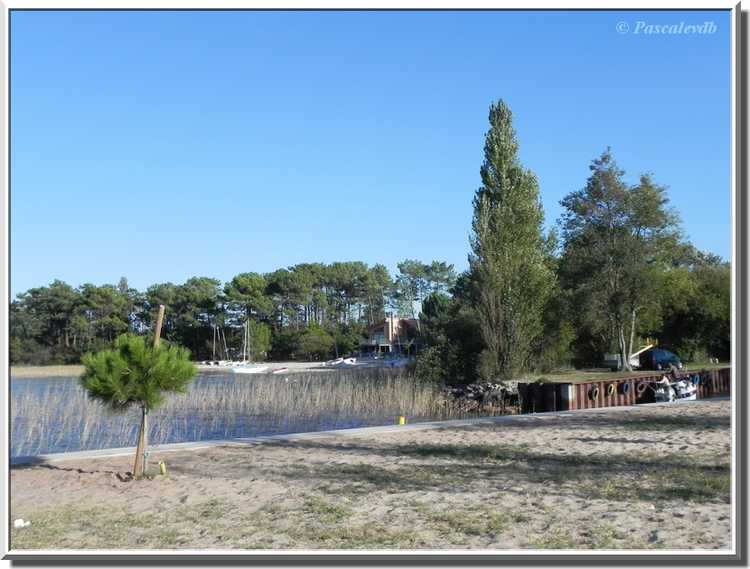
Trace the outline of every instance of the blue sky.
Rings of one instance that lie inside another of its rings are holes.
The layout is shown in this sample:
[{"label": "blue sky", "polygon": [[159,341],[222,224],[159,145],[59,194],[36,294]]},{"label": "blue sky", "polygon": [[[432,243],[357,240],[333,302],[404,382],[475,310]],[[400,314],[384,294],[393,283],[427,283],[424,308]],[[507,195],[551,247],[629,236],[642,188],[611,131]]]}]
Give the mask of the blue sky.
[{"label": "blue sky", "polygon": [[[473,192],[477,189],[489,103],[503,97],[513,110],[523,164],[537,174],[549,227],[560,215],[560,199],[585,185],[589,162],[609,146],[630,183],[646,170],[665,186],[682,217],[684,232],[698,247],[729,258],[731,249],[730,208],[730,12],[14,12],[11,18],[11,294],[61,278],[73,285],[114,283],[124,275],[135,288],[202,275],[226,280],[243,271],[263,272],[305,261],[362,260],[391,268],[402,258],[439,259],[466,268]],[[658,24],[715,22],[716,32],[710,35],[634,35],[637,21]],[[628,22],[630,33],[618,33],[617,25]]]}]

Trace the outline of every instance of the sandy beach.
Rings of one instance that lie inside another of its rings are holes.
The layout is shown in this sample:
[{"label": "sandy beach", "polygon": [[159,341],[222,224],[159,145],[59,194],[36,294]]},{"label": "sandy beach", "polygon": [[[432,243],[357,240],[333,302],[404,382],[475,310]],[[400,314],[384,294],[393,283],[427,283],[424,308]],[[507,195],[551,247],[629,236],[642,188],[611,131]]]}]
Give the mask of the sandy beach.
[{"label": "sandy beach", "polygon": [[150,462],[166,461],[169,475],[134,481],[125,474],[132,468],[132,456],[56,462],[11,469],[11,519],[31,520],[29,527],[11,530],[11,549],[482,549],[721,549],[730,547],[730,401],[706,400],[688,403],[655,405],[561,415],[520,416],[501,423],[351,437],[333,437],[153,454]]}]

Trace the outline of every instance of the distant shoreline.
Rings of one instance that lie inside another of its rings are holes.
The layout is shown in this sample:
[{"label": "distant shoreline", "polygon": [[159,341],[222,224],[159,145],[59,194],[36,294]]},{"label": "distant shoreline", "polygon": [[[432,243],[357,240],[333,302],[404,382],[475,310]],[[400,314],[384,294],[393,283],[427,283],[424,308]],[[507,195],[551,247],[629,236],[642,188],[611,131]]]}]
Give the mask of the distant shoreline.
[{"label": "distant shoreline", "polygon": [[[645,375],[652,375],[659,372],[648,371],[618,372],[576,370],[546,374],[532,374],[522,380],[532,382],[538,379],[559,382],[570,382],[603,379],[615,379],[619,377]],[[62,378],[78,377],[83,373],[84,367],[78,363],[70,365],[14,366],[10,366],[10,377],[19,379]],[[318,372],[333,371],[338,368],[325,368],[322,362],[262,362],[272,367],[283,367],[288,369],[288,373],[303,372]],[[721,363],[719,364],[690,364],[685,367],[685,371],[698,371],[728,367],[732,363]],[[200,372],[229,372],[229,369],[217,366],[210,366],[202,365],[196,362],[196,366]]]},{"label": "distant shoreline", "polygon": [[67,378],[80,376],[85,368],[78,363],[73,365],[53,365],[31,366],[10,366],[10,377],[15,378]]},{"label": "distant shoreline", "polygon": [[[43,365],[33,366],[23,365],[10,367],[10,377],[17,379],[52,379],[54,378],[63,379],[80,376],[84,370],[84,366],[79,364],[70,364],[66,365]],[[332,371],[332,369],[321,369],[324,363],[320,362],[262,362],[274,368],[287,368],[290,373],[308,371]],[[194,362],[199,372],[204,373],[208,372],[225,373],[229,373],[231,370],[225,367],[203,365],[197,362]]]}]

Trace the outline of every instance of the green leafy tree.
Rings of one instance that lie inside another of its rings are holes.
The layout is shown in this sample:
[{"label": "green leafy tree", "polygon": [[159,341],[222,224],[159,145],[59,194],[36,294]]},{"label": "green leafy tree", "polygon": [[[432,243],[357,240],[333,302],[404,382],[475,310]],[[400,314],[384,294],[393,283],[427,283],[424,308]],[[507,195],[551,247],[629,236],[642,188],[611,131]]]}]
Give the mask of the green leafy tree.
[{"label": "green leafy tree", "polygon": [[[88,354],[83,358],[84,371],[79,381],[92,399],[100,402],[113,411],[122,412],[134,406],[142,411],[141,433],[138,437],[143,439],[143,452],[147,449],[148,413],[159,406],[164,400],[167,393],[185,393],[196,372],[195,366],[190,362],[189,353],[186,349],[173,345],[166,344],[150,346],[144,336],[122,335],[115,340],[114,349]],[[145,460],[142,471],[132,473],[136,476],[145,474]]]},{"label": "green leafy tree", "polygon": [[481,357],[480,374],[485,379],[510,380],[528,368],[533,349],[543,331],[543,311],[555,279],[545,257],[545,240],[542,233],[543,213],[537,181],[533,173],[522,166],[518,159],[518,145],[512,123],[512,112],[502,100],[491,106],[489,114],[490,128],[485,137],[484,162],[480,171],[483,185],[475,192],[469,264],[476,290],[476,310],[485,347]]},{"label": "green leafy tree", "polygon": [[324,359],[330,356],[334,347],[334,340],[330,334],[323,329],[316,326],[311,326],[301,334],[299,338],[298,349],[300,354],[307,358],[315,360]]},{"label": "green leafy tree", "polygon": [[723,361],[729,361],[731,348],[731,266],[717,258],[696,252],[691,261],[683,265],[665,271],[660,290],[661,319],[658,328],[654,327],[648,334],[659,340],[659,344],[675,352],[685,361],[705,361],[709,358],[717,358]]},{"label": "green leafy tree", "polygon": [[273,360],[283,360],[296,359],[299,349],[299,343],[302,332],[294,329],[282,329],[278,330],[272,330],[271,347],[270,355]]},{"label": "green leafy tree", "polygon": [[584,189],[568,194],[561,202],[565,210],[562,220],[564,249],[561,265],[561,276],[579,311],[578,324],[598,330],[606,345],[614,344],[620,356],[621,369],[632,370],[629,361],[639,329],[639,317],[657,312],[658,291],[662,272],[681,249],[677,215],[669,207],[665,188],[654,183],[650,176],[644,174],[637,185],[629,186],[623,181],[624,172],[620,170],[608,149],[590,165],[591,174]]},{"label": "green leafy tree", "polygon": [[451,384],[464,384],[476,381],[479,357],[484,347],[477,325],[478,318],[474,306],[474,287],[470,282],[470,275],[464,274],[457,281],[451,292],[451,297],[438,292],[433,293],[424,300],[420,316],[423,338],[427,346],[419,355],[417,359],[416,374],[420,379]]},{"label": "green leafy tree", "polygon": [[339,325],[332,331],[331,335],[334,341],[334,354],[336,357],[345,356],[354,352],[358,349],[366,335],[366,328],[363,324],[354,322],[354,323]]}]

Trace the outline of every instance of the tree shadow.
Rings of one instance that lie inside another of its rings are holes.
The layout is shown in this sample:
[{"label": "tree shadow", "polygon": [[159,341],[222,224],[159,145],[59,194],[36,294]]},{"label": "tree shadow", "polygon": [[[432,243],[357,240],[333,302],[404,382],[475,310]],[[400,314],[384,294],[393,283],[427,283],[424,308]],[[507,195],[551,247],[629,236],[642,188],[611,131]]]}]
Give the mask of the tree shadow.
[{"label": "tree shadow", "polygon": [[345,491],[356,495],[377,491],[400,493],[415,491],[456,492],[470,492],[488,486],[506,492],[528,494],[528,485],[543,487],[545,494],[575,496],[583,499],[600,498],[612,500],[652,500],[676,498],[700,501],[723,500],[728,494],[729,464],[699,464],[690,457],[675,455],[611,455],[555,454],[511,445],[387,445],[360,443],[343,446],[336,442],[318,441],[270,441],[267,446],[298,450],[303,454],[314,450],[357,458],[350,462],[326,463],[313,461],[273,468],[269,474],[277,479],[314,480],[320,488],[332,485],[332,492]]},{"label": "tree shadow", "polygon": [[37,457],[16,457],[19,461],[14,464],[11,458],[10,471],[17,471],[28,470],[36,468],[42,468],[64,472],[72,472],[80,474],[97,475],[105,474],[109,475],[113,475],[123,482],[133,480],[132,473],[106,469],[87,469],[76,467],[67,467],[57,463],[53,463],[43,458]]},{"label": "tree shadow", "polygon": [[573,437],[572,440],[583,442],[601,442],[623,444],[649,444],[657,442],[656,440],[639,438],[635,439],[630,439],[619,437]]}]

